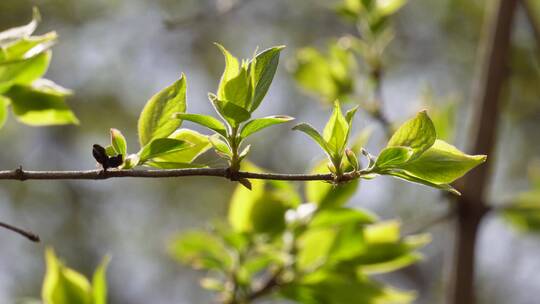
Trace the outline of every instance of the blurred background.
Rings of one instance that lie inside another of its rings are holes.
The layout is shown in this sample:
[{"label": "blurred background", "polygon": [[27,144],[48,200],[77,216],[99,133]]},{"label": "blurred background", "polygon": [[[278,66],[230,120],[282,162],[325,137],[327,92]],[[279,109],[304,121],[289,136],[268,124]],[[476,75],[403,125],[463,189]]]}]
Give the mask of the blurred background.
[{"label": "blurred background", "polygon": [[[220,42],[237,56],[247,58],[257,46],[263,48],[283,44],[287,45],[272,88],[256,115],[287,114],[322,128],[330,112],[328,107],[300,91],[289,71],[297,49],[306,46],[324,47],[329,39],[355,29],[341,21],[332,9],[338,1],[320,0],[229,1],[201,0],[0,0],[0,30],[30,21],[33,5],[40,9],[43,21],[38,28],[38,35],[55,29],[61,38],[53,50],[53,61],[46,77],[76,92],[68,101],[81,122],[80,126],[32,128],[18,123],[12,116],[0,134],[0,169],[13,169],[22,164],[25,169],[46,170],[92,169],[96,166],[90,152],[93,143],[107,144],[109,127],[119,128],[127,137],[129,151],[136,152],[138,114],[149,97],[178,78],[183,71],[188,79],[188,110],[193,113],[213,113],[206,92],[215,92],[223,67],[222,55],[211,42]],[[170,259],[166,251],[167,241],[178,231],[205,226],[214,219],[224,217],[234,184],[222,179],[198,177],[166,180],[116,179],[104,181],[4,181],[0,186],[0,220],[31,229],[40,234],[43,243],[36,245],[5,231],[0,231],[0,303],[14,303],[22,297],[39,297],[44,271],[43,246],[52,245],[69,266],[90,275],[105,253],[113,257],[108,271],[110,303],[209,303],[212,296],[199,288],[197,272]],[[482,37],[482,25],[486,0],[411,0],[394,18],[396,38],[390,46],[383,90],[385,101],[384,110],[393,122],[403,121],[425,106],[421,99],[427,86],[434,92],[433,108],[443,107],[449,96],[458,101],[455,144],[464,150],[471,108],[468,102],[474,77],[478,42]],[[490,181],[490,205],[502,204],[512,196],[529,188],[527,173],[540,151],[540,50],[522,10],[518,10],[512,41],[511,76],[504,89],[503,113],[500,119],[496,151],[489,159],[494,173]],[[507,303],[534,304],[540,293],[540,237],[515,232],[498,217],[489,217],[483,223],[478,243],[476,280],[479,303]],[[370,209],[384,219],[402,219],[405,231],[446,212],[447,207],[438,191],[384,177],[362,183],[353,204]],[[400,288],[419,290],[418,303],[443,303],[445,278],[453,245],[451,225],[443,223],[432,228],[433,242],[424,249],[425,261],[384,278]],[[300,133],[290,131],[291,125],[282,125],[252,139],[251,161],[275,172],[304,173],[321,155],[319,148]],[[360,112],[354,130],[374,127],[374,134],[366,148],[376,154],[384,145],[384,132],[368,115]],[[210,165],[220,165],[210,153],[202,159]],[[540,4],[533,10],[540,21]],[[206,132],[186,122],[187,127]]]}]

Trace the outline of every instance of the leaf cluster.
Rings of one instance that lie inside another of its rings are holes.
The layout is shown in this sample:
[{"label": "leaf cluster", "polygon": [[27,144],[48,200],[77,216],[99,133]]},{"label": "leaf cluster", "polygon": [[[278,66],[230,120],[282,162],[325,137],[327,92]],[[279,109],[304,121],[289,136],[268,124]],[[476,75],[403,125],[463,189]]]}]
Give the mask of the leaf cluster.
[{"label": "leaf cluster", "polygon": [[34,8],[34,14],[31,22],[23,26],[13,28],[0,32],[0,128],[5,124],[8,114],[8,107],[11,107],[16,118],[23,123],[33,126],[78,124],[78,120],[66,104],[65,99],[72,92],[43,77],[50,64],[52,54],[50,49],[57,39],[57,33],[51,32],[41,35],[33,35],[40,20],[39,12]]}]

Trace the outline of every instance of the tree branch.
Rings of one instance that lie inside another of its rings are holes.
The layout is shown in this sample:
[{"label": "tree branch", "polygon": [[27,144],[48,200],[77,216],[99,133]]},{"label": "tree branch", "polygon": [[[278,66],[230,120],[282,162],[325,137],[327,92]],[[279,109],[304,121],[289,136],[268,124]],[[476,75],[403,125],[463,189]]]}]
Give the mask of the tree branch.
[{"label": "tree branch", "polygon": [[14,232],[20,235],[25,237],[31,241],[36,242],[40,242],[40,240],[39,236],[33,233],[6,223],[2,222],[0,222],[0,227],[2,227],[9,230]]},{"label": "tree branch", "polygon": [[8,170],[0,171],[0,180],[17,180],[21,181],[30,180],[100,180],[112,178],[134,177],[143,178],[168,178],[192,176],[208,176],[221,177],[235,181],[242,179],[280,180],[295,181],[327,181],[340,183],[345,182],[359,178],[370,173],[365,170],[346,173],[339,177],[332,174],[291,174],[269,173],[260,173],[239,171],[235,172],[225,168],[201,168],[179,169],[155,170],[137,169],[139,170],[100,170],[62,171],[28,171],[20,168],[13,170]]}]

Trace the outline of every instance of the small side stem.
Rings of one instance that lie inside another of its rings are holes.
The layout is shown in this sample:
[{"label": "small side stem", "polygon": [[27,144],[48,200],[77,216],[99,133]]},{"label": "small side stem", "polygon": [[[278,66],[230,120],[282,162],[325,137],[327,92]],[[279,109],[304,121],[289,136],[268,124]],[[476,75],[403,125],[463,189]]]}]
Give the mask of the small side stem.
[{"label": "small side stem", "polygon": [[3,222],[0,222],[0,227],[2,227],[9,230],[14,232],[22,236],[23,236],[33,242],[40,242],[40,239],[38,235],[33,233],[33,232],[28,231],[14,226]]}]

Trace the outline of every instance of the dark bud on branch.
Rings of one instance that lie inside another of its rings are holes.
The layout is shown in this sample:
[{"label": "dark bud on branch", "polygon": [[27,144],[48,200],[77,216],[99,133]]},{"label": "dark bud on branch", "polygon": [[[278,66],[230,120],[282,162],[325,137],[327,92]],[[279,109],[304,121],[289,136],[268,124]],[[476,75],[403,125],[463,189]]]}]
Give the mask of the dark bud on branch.
[{"label": "dark bud on branch", "polygon": [[115,168],[119,166],[123,163],[123,158],[122,154],[119,154],[115,156],[109,157],[106,152],[105,148],[97,144],[94,144],[93,147],[92,152],[93,156],[96,160],[103,168],[105,171],[109,168]]}]

